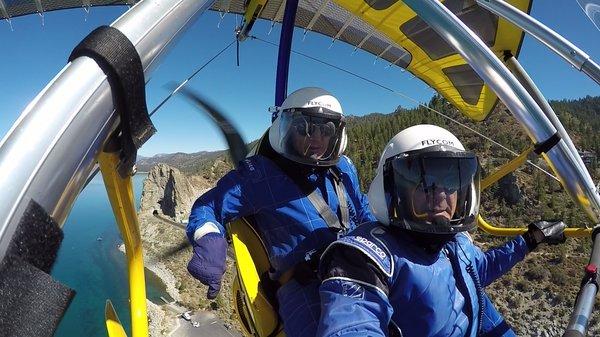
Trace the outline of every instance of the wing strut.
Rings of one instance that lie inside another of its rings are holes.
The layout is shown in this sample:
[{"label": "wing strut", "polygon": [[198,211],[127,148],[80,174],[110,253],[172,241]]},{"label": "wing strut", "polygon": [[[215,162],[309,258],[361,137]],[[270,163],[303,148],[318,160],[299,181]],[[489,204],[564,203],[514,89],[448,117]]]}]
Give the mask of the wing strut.
[{"label": "wing strut", "polygon": [[592,60],[590,56],[566,39],[534,18],[519,10],[505,1],[501,0],[476,0],[478,5],[499,16],[511,22],[531,35],[563,58],[578,70],[583,72],[600,85],[600,66]]},{"label": "wing strut", "polygon": [[[277,107],[281,105],[287,95],[287,89],[289,69],[289,64],[294,25],[298,4],[298,0],[288,0],[286,3],[280,38],[276,79],[275,106]],[[277,112],[274,112],[272,118],[273,121],[276,116]]]}]

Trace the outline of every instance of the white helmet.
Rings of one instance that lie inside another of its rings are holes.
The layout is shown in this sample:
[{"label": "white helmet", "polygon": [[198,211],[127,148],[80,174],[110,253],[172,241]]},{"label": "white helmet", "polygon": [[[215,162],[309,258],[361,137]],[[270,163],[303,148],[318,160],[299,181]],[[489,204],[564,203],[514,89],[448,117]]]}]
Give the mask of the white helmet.
[{"label": "white helmet", "polygon": [[312,87],[305,87],[290,94],[278,109],[277,116],[269,130],[269,140],[272,147],[276,152],[289,159],[299,163],[317,166],[330,166],[335,165],[346,148],[347,140],[345,129],[345,121],[340,103],[332,94],[320,88]]},{"label": "white helmet", "polygon": [[370,186],[368,197],[372,212],[379,222],[417,232],[429,233],[450,234],[473,229],[479,207],[480,187],[479,164],[475,153],[465,151],[460,141],[449,131],[434,125],[416,125],[402,131],[393,137],[386,146],[379,161],[376,176]]}]

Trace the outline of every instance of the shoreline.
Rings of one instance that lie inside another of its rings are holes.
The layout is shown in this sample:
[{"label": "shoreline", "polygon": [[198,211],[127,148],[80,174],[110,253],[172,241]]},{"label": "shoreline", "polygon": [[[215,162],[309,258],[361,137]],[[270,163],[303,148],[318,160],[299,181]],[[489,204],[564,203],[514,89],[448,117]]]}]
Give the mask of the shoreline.
[{"label": "shoreline", "polygon": [[[145,256],[144,261],[144,268],[147,269],[154,274],[157,278],[161,280],[165,287],[166,293],[176,302],[180,302],[180,295],[179,291],[175,288],[176,281],[175,277],[171,271],[161,262],[153,262],[157,260],[155,259],[147,249],[144,253]],[[125,254],[125,247],[124,242],[118,245],[118,250]],[[153,303],[161,306],[167,304],[168,303]]]}]

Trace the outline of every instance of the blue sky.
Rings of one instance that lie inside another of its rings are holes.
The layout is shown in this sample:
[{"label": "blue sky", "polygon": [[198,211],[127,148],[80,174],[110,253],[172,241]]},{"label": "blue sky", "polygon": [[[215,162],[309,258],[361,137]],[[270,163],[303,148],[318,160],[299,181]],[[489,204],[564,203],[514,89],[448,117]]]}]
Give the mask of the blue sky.
[{"label": "blue sky", "polygon": [[[89,15],[81,9],[44,13],[44,26],[38,14],[12,19],[13,32],[7,22],[0,22],[0,39],[2,46],[0,57],[0,134],[5,134],[28,103],[64,66],[71,50],[81,39],[97,26],[111,23],[127,9],[126,7],[91,8]],[[258,138],[270,123],[270,114],[266,111],[274,102],[274,87],[277,52],[276,48],[259,41],[248,40],[240,45],[240,67],[236,66],[235,48],[231,48],[198,74],[189,84],[223,110],[240,130],[247,141]],[[235,15],[226,15],[221,22],[218,13],[207,12],[196,22],[171,51],[149,81],[147,88],[148,107],[151,111],[168,93],[165,84],[173,81],[180,82],[233,40],[233,32],[237,19]],[[391,112],[398,106],[413,107],[413,102],[333,69],[298,56],[292,56],[289,86],[289,91],[305,86],[322,86],[338,96],[347,114],[362,115],[373,112]],[[352,53],[353,48],[339,41],[331,45],[331,39],[310,32],[302,39],[302,30],[296,30],[293,48],[355,72],[420,101],[427,102],[433,93],[432,89],[408,73],[396,68],[388,68],[386,63],[365,52]],[[139,150],[140,155],[147,156],[159,153],[193,152],[226,148],[222,138],[209,119],[199,113],[181,98],[174,97],[153,116],[153,121],[159,132]],[[600,95],[600,86],[577,71],[534,39],[526,37],[521,53],[520,61],[548,99],[577,98],[589,95]],[[600,33],[586,17],[575,0],[540,0],[534,3],[532,15],[570,40],[586,52],[596,61],[600,61]],[[270,23],[257,23],[251,34],[277,43],[279,38],[279,24],[270,31]]]}]

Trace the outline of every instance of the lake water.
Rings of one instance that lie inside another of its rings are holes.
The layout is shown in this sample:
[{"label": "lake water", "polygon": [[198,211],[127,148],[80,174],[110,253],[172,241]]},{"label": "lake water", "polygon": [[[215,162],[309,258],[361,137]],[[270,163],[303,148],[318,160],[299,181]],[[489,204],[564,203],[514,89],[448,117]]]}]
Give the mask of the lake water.
[{"label": "lake water", "polygon": [[[56,332],[54,337],[69,337],[74,336],[103,337],[107,336],[104,318],[104,311],[106,300],[111,300],[128,335],[131,335],[128,299],[129,291],[125,255],[117,249],[122,242],[100,173],[90,183],[78,198],[64,226],[64,239],[52,272],[54,278],[75,290],[76,294]],[[164,284],[153,274],[146,271],[146,288],[148,298],[156,303],[162,303],[159,296],[166,296]],[[133,179],[135,200],[138,208],[143,184],[146,174],[137,174]]]}]

